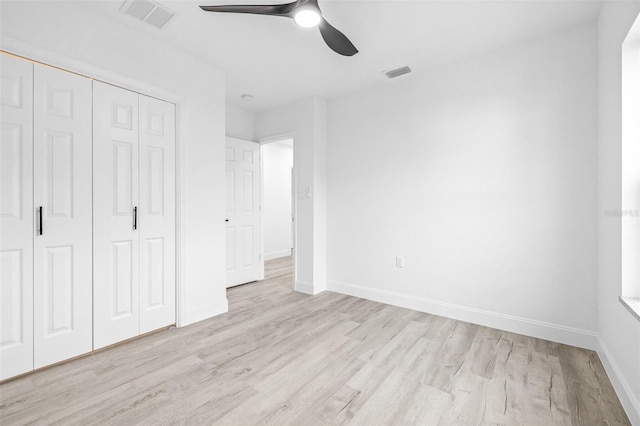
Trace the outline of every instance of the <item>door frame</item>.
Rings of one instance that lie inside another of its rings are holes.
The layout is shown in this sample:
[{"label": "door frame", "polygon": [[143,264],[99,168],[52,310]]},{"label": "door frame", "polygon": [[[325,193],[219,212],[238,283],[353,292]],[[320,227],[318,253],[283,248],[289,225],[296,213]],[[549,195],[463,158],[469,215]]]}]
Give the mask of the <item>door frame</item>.
[{"label": "door frame", "polygon": [[[293,158],[293,165],[292,173],[293,175],[291,193],[291,197],[293,221],[292,232],[293,254],[293,278],[292,287],[295,291],[295,284],[297,280],[297,249],[298,245],[297,238],[297,215],[297,188],[297,179],[296,175],[297,171],[296,144],[295,132],[291,131],[261,138],[260,137],[257,141],[260,146],[260,178],[261,206],[264,206],[264,187],[263,146],[272,143],[281,142],[287,140],[292,140]],[[264,279],[264,211],[262,208],[260,212],[261,222],[261,259],[262,279]]]},{"label": "door frame", "polygon": [[187,312],[185,305],[186,297],[186,280],[184,267],[186,247],[185,236],[185,204],[184,149],[183,137],[184,121],[182,110],[185,96],[144,82],[139,80],[123,76],[119,74],[40,47],[11,37],[3,35],[0,45],[0,51],[27,61],[38,63],[73,73],[108,84],[113,85],[144,95],[157,98],[175,104],[175,164],[176,182],[175,186],[176,220],[175,234],[176,254],[175,263],[176,277],[176,327],[188,325]]}]

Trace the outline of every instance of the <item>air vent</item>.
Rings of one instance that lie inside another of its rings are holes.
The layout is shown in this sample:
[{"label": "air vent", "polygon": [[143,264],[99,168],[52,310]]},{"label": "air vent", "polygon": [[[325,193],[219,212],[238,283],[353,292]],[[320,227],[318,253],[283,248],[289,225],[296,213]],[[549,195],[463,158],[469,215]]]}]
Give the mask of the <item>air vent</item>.
[{"label": "air vent", "polygon": [[122,13],[126,14],[160,29],[164,28],[171,19],[175,16],[175,12],[153,1],[147,0],[126,0],[120,10]]},{"label": "air vent", "polygon": [[390,79],[392,79],[411,72],[411,70],[408,66],[405,66],[386,71],[383,73]]}]

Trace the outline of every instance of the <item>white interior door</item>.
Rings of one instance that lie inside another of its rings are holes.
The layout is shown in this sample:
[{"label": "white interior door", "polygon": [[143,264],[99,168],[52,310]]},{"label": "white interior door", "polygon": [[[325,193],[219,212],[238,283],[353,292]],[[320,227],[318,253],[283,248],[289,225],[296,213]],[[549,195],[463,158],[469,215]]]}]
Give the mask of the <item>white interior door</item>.
[{"label": "white interior door", "polygon": [[33,152],[33,64],[4,54],[0,54],[0,96],[1,100],[0,119],[1,124],[0,145],[0,380],[33,370],[33,238],[34,234],[33,189],[33,170],[32,166]]},{"label": "white interior door", "polygon": [[34,367],[38,368],[91,351],[92,347],[92,210],[92,137],[91,126],[92,88],[90,79],[36,63],[34,70],[34,203],[38,228],[34,240]]},{"label": "white interior door", "polygon": [[140,276],[140,333],[145,333],[166,326],[175,324],[175,141],[175,108],[173,104],[145,96],[139,95],[140,136],[139,169],[140,194],[139,200]]},{"label": "white interior door", "polygon": [[138,94],[117,87],[94,81],[93,131],[94,151],[93,161],[94,173],[93,187],[94,231],[94,350],[139,335],[139,247],[137,226],[138,200]]},{"label": "white interior door", "polygon": [[260,244],[261,220],[260,216],[259,153],[259,144],[233,138],[227,138],[226,145],[226,265],[227,287],[258,280],[261,272],[260,263]]}]

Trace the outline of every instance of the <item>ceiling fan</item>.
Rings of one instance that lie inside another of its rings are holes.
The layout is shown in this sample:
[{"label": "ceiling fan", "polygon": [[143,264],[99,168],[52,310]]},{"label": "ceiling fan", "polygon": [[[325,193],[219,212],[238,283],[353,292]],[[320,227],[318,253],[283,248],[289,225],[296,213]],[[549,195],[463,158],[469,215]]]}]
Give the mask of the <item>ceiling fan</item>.
[{"label": "ceiling fan", "polygon": [[290,3],[270,5],[230,5],[208,6],[200,6],[204,11],[213,12],[242,13],[277,16],[292,18],[300,27],[309,28],[318,27],[322,37],[327,45],[338,54],[345,56],[352,56],[359,52],[348,38],[341,32],[331,25],[323,18],[318,4],[318,0],[298,0]]}]

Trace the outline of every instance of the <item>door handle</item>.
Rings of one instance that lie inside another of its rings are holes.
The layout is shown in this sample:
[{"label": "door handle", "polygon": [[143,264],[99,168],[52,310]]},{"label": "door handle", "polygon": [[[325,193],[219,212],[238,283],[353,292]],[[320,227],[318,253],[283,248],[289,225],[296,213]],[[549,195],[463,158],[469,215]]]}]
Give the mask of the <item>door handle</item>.
[{"label": "door handle", "polygon": [[136,230],[137,228],[137,206],[133,208],[133,230]]},{"label": "door handle", "polygon": [[38,211],[38,233],[39,235],[43,235],[43,207],[41,206],[39,206]]}]

